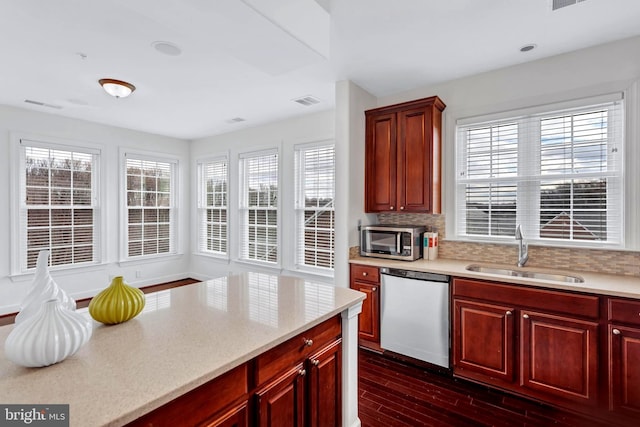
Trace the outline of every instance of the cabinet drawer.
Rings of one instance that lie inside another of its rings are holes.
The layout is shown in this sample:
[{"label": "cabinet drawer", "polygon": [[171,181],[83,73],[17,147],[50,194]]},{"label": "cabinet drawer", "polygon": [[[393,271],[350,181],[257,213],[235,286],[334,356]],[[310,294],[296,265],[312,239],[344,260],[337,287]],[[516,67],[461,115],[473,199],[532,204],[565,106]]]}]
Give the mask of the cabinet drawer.
[{"label": "cabinet drawer", "polygon": [[594,319],[599,319],[599,296],[585,295],[568,292],[531,287],[523,285],[515,285],[460,278],[455,278],[453,282],[453,295],[517,306],[528,309],[533,309]]},{"label": "cabinet drawer", "polygon": [[627,323],[636,325],[640,325],[640,301],[636,301],[619,299],[609,299],[609,320],[612,321]]},{"label": "cabinet drawer", "polygon": [[378,284],[380,280],[379,271],[378,267],[368,266],[355,264],[351,264],[351,280],[355,280],[364,281],[372,283]]},{"label": "cabinet drawer", "polygon": [[295,337],[257,357],[256,362],[256,381],[259,386],[276,375],[288,369],[292,366],[303,361],[310,355],[316,352],[324,346],[333,341],[341,336],[341,324],[339,315],[328,320]]}]

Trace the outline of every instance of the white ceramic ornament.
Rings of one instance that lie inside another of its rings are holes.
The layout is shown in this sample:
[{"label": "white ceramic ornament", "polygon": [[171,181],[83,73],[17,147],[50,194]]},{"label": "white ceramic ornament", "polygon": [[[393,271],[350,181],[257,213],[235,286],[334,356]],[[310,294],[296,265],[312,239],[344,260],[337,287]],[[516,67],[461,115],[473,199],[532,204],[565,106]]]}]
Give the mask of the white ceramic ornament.
[{"label": "white ceramic ornament", "polygon": [[39,253],[36,265],[35,277],[30,290],[20,306],[20,311],[14,320],[16,324],[20,323],[26,318],[36,313],[39,309],[43,302],[52,299],[56,299],[60,300],[65,308],[73,311],[77,308],[75,300],[71,298],[61,289],[57,285],[50,275],[48,266],[49,250],[42,250]]},{"label": "white ceramic ornament", "polygon": [[5,341],[5,353],[7,358],[16,364],[27,367],[43,367],[57,363],[74,354],[89,340],[92,334],[92,321],[77,312],[69,310],[63,307],[62,302],[56,299],[51,299],[42,303],[38,312],[24,319],[21,323],[16,325]]}]

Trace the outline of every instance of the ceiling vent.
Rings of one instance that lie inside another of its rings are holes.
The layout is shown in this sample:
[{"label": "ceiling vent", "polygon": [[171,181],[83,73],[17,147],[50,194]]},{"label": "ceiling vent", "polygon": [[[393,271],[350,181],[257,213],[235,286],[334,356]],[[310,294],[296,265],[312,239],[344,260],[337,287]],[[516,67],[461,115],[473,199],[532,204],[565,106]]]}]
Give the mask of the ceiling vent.
[{"label": "ceiling vent", "polygon": [[228,120],[226,120],[226,123],[233,124],[246,121],[246,119],[240,117],[236,117]]},{"label": "ceiling vent", "polygon": [[38,101],[30,100],[24,100],[25,103],[27,103],[35,105],[42,106],[55,109],[62,109],[63,107],[58,105],[50,104]]},{"label": "ceiling vent", "polygon": [[293,101],[307,107],[310,106],[320,103],[320,100],[310,95],[309,95],[295,99],[293,99]]},{"label": "ceiling vent", "polygon": [[554,11],[558,9],[577,4],[587,0],[552,0],[552,10]]}]

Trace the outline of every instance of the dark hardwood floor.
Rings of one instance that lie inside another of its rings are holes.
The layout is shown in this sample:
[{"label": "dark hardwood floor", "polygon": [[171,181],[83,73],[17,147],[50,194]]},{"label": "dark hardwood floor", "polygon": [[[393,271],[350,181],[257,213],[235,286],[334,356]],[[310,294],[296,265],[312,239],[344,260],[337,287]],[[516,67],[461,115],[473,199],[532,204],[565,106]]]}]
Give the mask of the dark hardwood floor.
[{"label": "dark hardwood floor", "polygon": [[359,358],[359,416],[363,427],[428,426],[499,426],[510,427],[514,426],[539,427],[555,426],[564,427],[611,427],[611,424],[605,424],[567,411],[478,385],[474,383],[445,376],[361,348]]}]

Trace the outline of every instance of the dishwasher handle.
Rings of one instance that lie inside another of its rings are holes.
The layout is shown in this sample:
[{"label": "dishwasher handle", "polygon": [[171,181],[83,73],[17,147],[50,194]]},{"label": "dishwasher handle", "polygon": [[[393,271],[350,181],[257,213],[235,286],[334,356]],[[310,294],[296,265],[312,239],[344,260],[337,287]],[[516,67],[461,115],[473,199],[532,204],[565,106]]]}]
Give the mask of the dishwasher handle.
[{"label": "dishwasher handle", "polygon": [[450,276],[436,273],[425,272],[391,268],[381,268],[380,271],[381,274],[386,275],[410,279],[427,281],[436,282],[443,282],[448,283],[450,280]]}]

